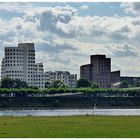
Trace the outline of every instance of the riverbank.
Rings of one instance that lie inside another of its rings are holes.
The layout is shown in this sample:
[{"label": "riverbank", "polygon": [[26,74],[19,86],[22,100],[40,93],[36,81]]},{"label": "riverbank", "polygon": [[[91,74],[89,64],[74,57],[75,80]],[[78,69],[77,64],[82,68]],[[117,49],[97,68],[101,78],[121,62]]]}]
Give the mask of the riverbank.
[{"label": "riverbank", "polygon": [[[76,109],[93,109],[93,107],[9,107],[5,108],[0,108],[0,111],[7,110],[58,110],[65,109],[63,110]],[[115,106],[105,107],[99,107],[97,105],[95,109],[140,109],[140,106],[128,106],[130,107],[126,106],[122,106],[124,107],[120,106],[117,106],[113,107]]]},{"label": "riverbank", "polygon": [[0,110],[0,116],[72,116],[83,115],[81,116],[90,115],[94,115],[99,116],[97,115],[104,116],[140,116],[140,109],[97,109],[93,108],[95,109],[62,109],[46,110],[47,109],[43,110]]},{"label": "riverbank", "polygon": [[29,116],[27,117],[0,117],[0,137],[3,138],[56,138],[140,138],[140,117],[138,116],[80,116],[50,117],[33,117]]},{"label": "riverbank", "polygon": [[92,107],[96,104],[97,107],[100,108],[140,108],[140,97],[90,97],[88,96],[84,97],[78,96],[74,97],[64,96],[58,97],[0,97],[0,108],[8,109],[8,108],[12,109],[17,108],[22,108],[26,109],[27,108],[34,109],[34,108],[38,109],[45,108],[45,109],[52,108],[56,108],[54,109],[61,108],[94,108]]}]

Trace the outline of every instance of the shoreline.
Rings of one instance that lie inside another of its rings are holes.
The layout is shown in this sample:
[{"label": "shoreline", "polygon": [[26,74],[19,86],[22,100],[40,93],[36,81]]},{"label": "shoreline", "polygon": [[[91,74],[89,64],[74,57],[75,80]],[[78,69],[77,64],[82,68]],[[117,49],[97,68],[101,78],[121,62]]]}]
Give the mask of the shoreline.
[{"label": "shoreline", "polygon": [[[14,108],[0,108],[0,111],[7,110],[64,110],[69,109],[67,110],[72,109],[92,109],[94,108],[89,107],[91,108],[84,107],[86,108],[78,107],[80,108],[76,107],[56,107],[58,108],[52,107],[31,107],[33,108],[29,107],[16,107]],[[140,107],[136,106],[132,107],[128,106],[130,107],[126,106],[128,107],[123,107],[120,106],[116,107],[96,107],[95,109],[140,109]]]}]

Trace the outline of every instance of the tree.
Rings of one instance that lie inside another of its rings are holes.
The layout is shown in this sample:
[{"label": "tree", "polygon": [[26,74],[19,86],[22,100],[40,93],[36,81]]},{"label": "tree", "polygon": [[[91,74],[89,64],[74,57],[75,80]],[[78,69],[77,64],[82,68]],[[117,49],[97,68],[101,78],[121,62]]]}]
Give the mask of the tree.
[{"label": "tree", "polygon": [[45,88],[67,88],[69,86],[65,84],[60,80],[57,80],[51,83],[47,81],[45,84]]},{"label": "tree", "polygon": [[27,82],[23,81],[21,83],[21,87],[24,88],[28,88],[28,86]]},{"label": "tree", "polygon": [[47,81],[46,83],[45,81],[45,88],[49,88],[53,85],[51,83]]},{"label": "tree", "polygon": [[13,88],[14,87],[14,83],[13,79],[6,77],[7,78],[3,78],[1,81],[1,88]]},{"label": "tree", "polygon": [[140,82],[138,81],[137,80],[134,84],[134,87],[140,87]]},{"label": "tree", "polygon": [[14,81],[14,88],[27,88],[28,86],[28,84],[24,81],[18,80],[20,79],[16,79],[12,81]]},{"label": "tree", "polygon": [[57,80],[53,82],[51,86],[53,88],[66,88],[68,86],[66,85],[62,82],[63,81]]},{"label": "tree", "polygon": [[89,87],[90,85],[89,81],[85,79],[79,79],[77,82],[77,86],[78,88],[83,87]]},{"label": "tree", "polygon": [[1,82],[1,88],[27,88],[28,86],[28,84],[24,81],[22,81],[18,79],[13,79],[6,77],[7,78],[3,78]]},{"label": "tree", "polygon": [[128,82],[126,81],[122,81],[121,86],[119,87],[124,88],[128,88]]},{"label": "tree", "polygon": [[100,88],[100,85],[98,83],[94,82],[92,82],[90,87],[93,88]]}]

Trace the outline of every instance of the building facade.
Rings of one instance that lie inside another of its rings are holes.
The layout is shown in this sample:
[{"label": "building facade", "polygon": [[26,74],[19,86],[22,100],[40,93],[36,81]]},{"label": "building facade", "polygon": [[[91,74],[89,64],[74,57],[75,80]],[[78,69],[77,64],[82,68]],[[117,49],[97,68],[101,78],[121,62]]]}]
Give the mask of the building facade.
[{"label": "building facade", "polygon": [[27,82],[29,86],[36,86],[40,88],[44,88],[45,81],[44,80],[44,75],[43,64],[41,63],[35,63],[35,54],[34,43],[22,43],[17,45],[19,46],[17,47],[6,47],[5,50],[5,55],[3,59],[2,58],[1,73],[1,78],[9,77],[10,78],[15,79],[19,79],[19,80]]},{"label": "building facade", "polygon": [[121,82],[126,81],[128,82],[128,84],[132,85],[136,83],[140,83],[140,77],[133,77],[125,76],[121,76],[120,78]]},{"label": "building facade", "polygon": [[90,64],[88,64],[80,66],[80,78],[83,79],[87,79],[89,81],[93,81],[97,83],[99,83],[102,88],[110,88],[111,86],[111,84],[115,83],[120,81],[120,71],[111,72],[111,60],[110,58],[106,58],[106,56],[104,55],[91,55],[90,58]]},{"label": "building facade", "polygon": [[70,87],[75,88],[77,83],[77,75],[75,74],[71,74],[67,71],[59,71],[51,72],[53,71],[48,71],[46,72],[45,73],[46,77],[46,81],[50,82],[51,83],[57,80],[60,80],[61,81]]},{"label": "building facade", "polygon": [[[3,60],[2,58],[1,73],[1,79],[7,77],[14,79],[19,79],[19,80],[27,82],[29,86],[35,86],[40,88],[44,88],[45,87],[45,83],[48,79],[48,81],[52,80],[50,78],[52,77],[48,77],[48,73],[46,72],[44,72],[43,63],[36,63],[35,60],[35,52],[34,43],[22,43],[17,45],[19,46],[17,47],[6,47],[5,50],[5,54]],[[77,76],[75,77],[74,75],[70,75],[70,73],[69,72],[65,72],[63,75],[65,84],[69,84],[73,86],[74,85],[73,82]],[[67,82],[67,78],[68,80],[72,80],[73,81]],[[67,76],[71,78],[68,79]],[[69,73],[69,74],[65,74],[68,73]]]}]

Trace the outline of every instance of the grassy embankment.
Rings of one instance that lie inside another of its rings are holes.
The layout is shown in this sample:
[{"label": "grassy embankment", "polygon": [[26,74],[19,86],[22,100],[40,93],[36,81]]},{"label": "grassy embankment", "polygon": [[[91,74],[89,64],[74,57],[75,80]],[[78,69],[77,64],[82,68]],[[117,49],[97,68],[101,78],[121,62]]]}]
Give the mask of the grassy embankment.
[{"label": "grassy embankment", "polygon": [[111,137],[118,138],[133,138],[140,137],[140,117],[138,116],[81,116],[49,117],[32,117],[28,116],[30,117],[0,117],[0,137],[19,137],[23,138],[26,137],[39,138],[43,137],[50,138],[113,138]]}]

